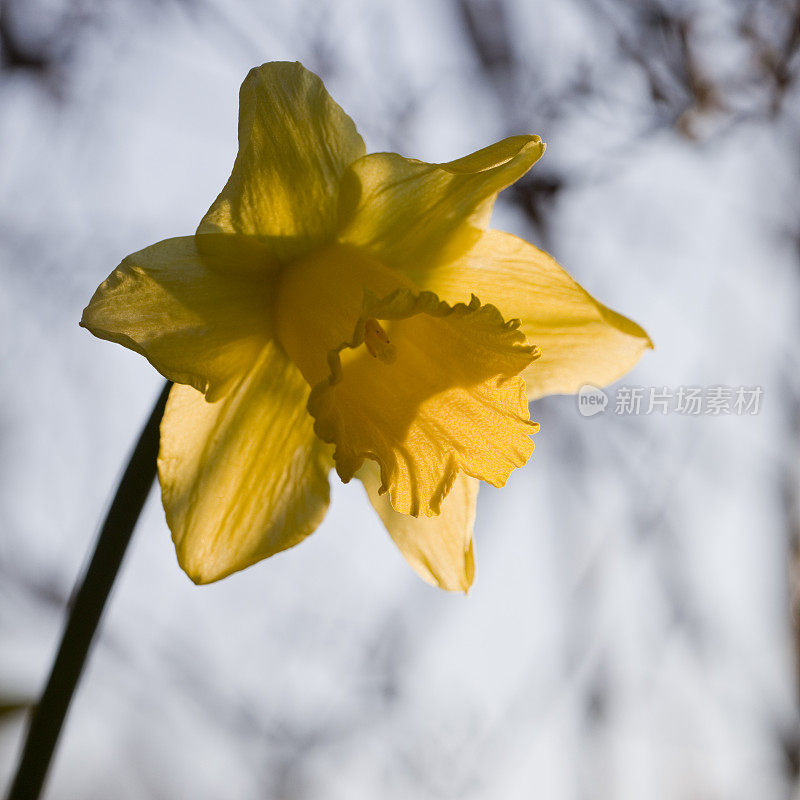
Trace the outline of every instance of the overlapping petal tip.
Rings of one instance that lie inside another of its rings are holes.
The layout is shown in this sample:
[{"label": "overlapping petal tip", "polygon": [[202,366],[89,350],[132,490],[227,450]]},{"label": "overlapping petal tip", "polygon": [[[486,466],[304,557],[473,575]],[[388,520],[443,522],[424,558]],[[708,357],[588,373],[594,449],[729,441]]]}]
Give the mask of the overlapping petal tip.
[{"label": "overlapping petal tip", "polygon": [[502,487],[512,471],[526,462],[534,449],[530,435],[539,429],[530,419],[522,373],[540,354],[537,347],[524,344],[517,320],[505,321],[497,309],[473,297],[469,304],[448,305],[431,292],[417,293],[401,288],[382,300],[366,295],[364,311],[351,341],[330,352],[331,377],[312,388],[307,409],[315,419],[315,431],[322,440],[335,444],[335,467],[343,481],[348,482],[368,458],[380,464],[381,493],[388,491],[393,509],[415,517],[437,515],[459,472]]},{"label": "overlapping petal tip", "polygon": [[276,344],[263,349],[256,364],[222,400],[209,404],[199,392],[188,386],[173,386],[162,423],[158,465],[162,499],[180,565],[195,583],[210,583],[299,543],[319,525],[328,509],[330,458],[326,447],[316,437],[305,409],[309,386]]},{"label": "overlapping petal tip", "polygon": [[654,346],[648,335],[639,325],[600,303],[581,287],[551,256],[517,237],[490,229],[460,258],[441,262],[435,268],[411,271],[410,276],[418,285],[436,293],[450,303],[459,302],[475,291],[485,302],[496,304],[505,314],[519,318],[528,341],[538,343],[543,356],[524,372],[530,399],[557,393],[573,394],[586,384],[604,386],[616,380],[633,368],[643,353]]},{"label": "overlapping petal tip", "polygon": [[406,560],[425,581],[446,590],[467,592],[473,582],[475,570],[473,531],[479,483],[476,479],[460,474],[456,477],[451,490],[442,505],[441,514],[433,517],[415,517],[395,512],[386,493],[380,494],[381,480],[379,468],[375,462],[366,461],[356,474],[365,487],[369,499],[396,545]]},{"label": "overlapping petal tip", "polygon": [[[493,181],[503,188],[521,177],[544,153],[546,145],[538,135],[516,135],[501,140],[455,160],[434,165],[448,172],[468,175],[494,171]],[[501,167],[506,168],[505,174],[497,171]]]},{"label": "overlapping petal tip", "polygon": [[335,233],[339,180],[347,166],[365,154],[364,144],[353,122],[328,94],[321,80],[298,63],[272,62],[250,70],[240,90],[239,149],[230,178],[200,224],[198,233],[237,233],[256,237],[269,243],[271,249],[284,261],[299,256],[332,237]]},{"label": "overlapping petal tip", "polygon": [[366,248],[384,262],[398,269],[422,269],[449,254],[456,255],[469,247],[488,224],[494,201],[498,193],[524,175],[542,155],[546,146],[537,135],[510,137],[462,158],[444,164],[432,164],[405,158],[393,153],[370,154],[353,163],[343,176],[339,204],[339,241]]},{"label": "overlapping petal tip", "polygon": [[243,250],[233,237],[221,236],[215,252],[200,253],[197,237],[182,237],[163,241],[127,257],[98,288],[84,312],[80,324],[97,336],[123,345],[143,355],[169,380],[193,386],[212,400],[220,397],[252,367],[271,334],[269,316],[271,285],[265,272],[258,280],[230,273],[230,264],[247,265],[254,272],[261,268],[262,251]]}]

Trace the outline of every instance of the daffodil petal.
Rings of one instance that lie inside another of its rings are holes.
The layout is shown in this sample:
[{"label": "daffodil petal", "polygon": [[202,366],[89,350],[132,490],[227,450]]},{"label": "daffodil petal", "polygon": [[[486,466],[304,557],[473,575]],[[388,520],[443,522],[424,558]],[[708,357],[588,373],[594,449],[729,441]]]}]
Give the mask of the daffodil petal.
[{"label": "daffodil petal", "polygon": [[427,516],[437,515],[458,471],[501,487],[513,469],[523,465],[534,450],[530,435],[539,427],[530,421],[521,372],[538,356],[536,348],[521,344],[524,338],[513,323],[505,323],[497,309],[473,298],[469,304],[446,305],[430,292],[417,293],[401,288],[382,300],[367,296],[363,314],[351,341],[330,353],[331,377],[313,388],[307,408],[315,418],[315,430],[322,440],[336,444],[334,458],[338,474],[347,483],[368,457],[379,462],[383,492],[388,490],[393,508],[400,513]]},{"label": "daffodil petal", "polygon": [[270,248],[282,259],[298,257],[334,234],[339,180],[346,167],[365,153],[364,143],[351,120],[328,94],[321,80],[298,63],[271,62],[250,70],[240,89],[239,150],[228,182],[201,222],[197,233],[237,233],[254,236],[270,243]]},{"label": "daffodil petal", "polygon": [[209,583],[294,545],[314,531],[324,517],[329,501],[328,473],[331,465],[325,446],[315,437],[305,406],[309,386],[277,345],[271,344],[264,348],[256,364],[237,386],[221,400],[210,404],[192,387],[176,385],[172,388],[161,427],[161,443],[158,464],[163,503],[180,565],[195,583]]},{"label": "daffodil petal", "polygon": [[474,564],[473,529],[479,481],[463,474],[457,476],[438,516],[430,517],[414,517],[396,512],[392,507],[387,495],[379,493],[381,482],[379,469],[374,462],[367,460],[356,475],[364,485],[369,499],[404,558],[425,581],[448,591],[467,591],[472,583],[475,569]]},{"label": "daffodil petal", "polygon": [[228,263],[262,258],[260,252],[239,250],[236,237],[214,237],[219,244],[214,253],[200,255],[196,237],[183,237],[162,241],[127,257],[98,288],[85,310],[80,324],[98,337],[119,343],[143,355],[166,377],[176,382],[191,385],[211,399],[220,397],[251,368],[271,335],[270,321],[271,283],[264,275],[257,279],[229,274]]},{"label": "daffodil petal", "polygon": [[517,237],[491,229],[462,257],[431,269],[412,272],[411,277],[420,286],[436,293],[450,303],[462,301],[474,293],[483,301],[496,305],[506,317],[518,318],[528,340],[541,348],[542,356],[524,372],[530,399],[554,393],[575,393],[585,384],[603,386],[618,379],[632,368],[647,349],[653,346],[647,334],[639,325],[598,302],[573,280],[551,256]]},{"label": "daffodil petal", "polygon": [[385,263],[397,269],[423,269],[445,253],[458,254],[469,246],[487,225],[496,194],[525,174],[543,153],[545,145],[538,136],[514,136],[458,160],[443,164],[429,164],[390,153],[370,154],[352,164],[343,177],[340,198],[340,223],[339,241],[366,248]]}]

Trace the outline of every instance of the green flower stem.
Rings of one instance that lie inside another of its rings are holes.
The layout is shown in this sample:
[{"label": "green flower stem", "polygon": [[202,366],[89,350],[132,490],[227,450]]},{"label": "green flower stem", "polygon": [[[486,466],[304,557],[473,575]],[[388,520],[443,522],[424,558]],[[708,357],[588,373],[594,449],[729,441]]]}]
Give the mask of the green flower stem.
[{"label": "green flower stem", "polygon": [[167,382],[159,397],[133,451],[101,530],[89,565],[75,593],[58,651],[42,696],[33,713],[16,775],[7,800],[36,800],[40,795],[63,723],[78,682],[105,605],[119,570],[133,531],[156,475],[156,461],[159,443],[159,427],[171,385]]}]

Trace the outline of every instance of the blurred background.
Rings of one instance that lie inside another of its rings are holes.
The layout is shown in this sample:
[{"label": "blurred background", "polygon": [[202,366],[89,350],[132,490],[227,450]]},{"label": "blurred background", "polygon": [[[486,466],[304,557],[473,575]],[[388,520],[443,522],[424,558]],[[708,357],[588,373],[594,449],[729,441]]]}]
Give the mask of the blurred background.
[{"label": "blurred background", "polygon": [[237,88],[250,67],[271,60],[298,60],[323,77],[330,92],[358,124],[370,151],[392,150],[429,161],[448,161],[512,133],[540,133],[549,150],[524,181],[501,195],[492,223],[550,250],[594,295],[643,324],[657,345],[620,387],[761,387],[757,414],[616,413],[613,397],[604,413],[583,417],[573,396],[535,402],[536,454],[502,491],[482,487],[477,524],[478,577],[468,599],[429,588],[403,562],[356,484],[334,486],[332,509],[321,529],[301,546],[212,586],[195,588],[178,568],[156,492],[152,494],[124,566],[65,729],[45,795],[52,800],[116,798],[514,800],[766,800],[795,797],[799,771],[797,599],[800,528],[800,196],[800,5],[794,0],[739,2],[720,0],[403,0],[272,0],[1,0],[0,28],[0,787],[10,779],[24,731],[26,710],[46,678],[70,595],[128,452],[162,383],[144,359],[77,328],[81,312],[99,282],[128,254],[163,238],[190,234],[229,174],[236,151]]}]

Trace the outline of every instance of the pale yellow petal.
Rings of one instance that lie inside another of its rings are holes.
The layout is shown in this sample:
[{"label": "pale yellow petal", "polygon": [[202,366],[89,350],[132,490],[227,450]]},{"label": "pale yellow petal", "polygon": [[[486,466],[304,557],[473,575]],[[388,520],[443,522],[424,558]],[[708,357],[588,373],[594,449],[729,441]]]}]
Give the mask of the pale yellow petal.
[{"label": "pale yellow petal", "polygon": [[98,288],[84,312],[80,324],[98,337],[119,343],[143,355],[168,379],[193,386],[211,399],[221,396],[252,367],[271,335],[270,309],[272,286],[268,271],[257,279],[231,273],[230,264],[260,263],[263,253],[241,249],[235,237],[214,237],[218,245],[212,253],[200,255],[196,237],[182,237],[163,241],[127,257]]},{"label": "pale yellow petal", "polygon": [[352,121],[332,99],[319,78],[298,63],[271,62],[251,70],[240,88],[239,149],[230,179],[200,224],[199,233],[225,232],[251,235],[269,243],[271,250],[284,260],[299,256],[334,235],[339,181],[346,167],[365,153],[364,144]]},{"label": "pale yellow petal", "polygon": [[616,380],[632,369],[643,353],[653,346],[650,338],[639,325],[598,302],[574,281],[551,256],[519,238],[491,229],[462,257],[431,269],[412,271],[409,275],[422,287],[435,292],[449,303],[467,300],[473,292],[483,302],[495,304],[507,318],[518,318],[529,342],[539,346],[543,355],[524,372],[530,398],[556,393],[575,393],[585,384],[603,386]]},{"label": "pale yellow petal", "polygon": [[440,515],[432,517],[414,517],[396,512],[392,507],[387,495],[379,493],[381,482],[379,469],[373,461],[366,461],[356,476],[364,483],[369,499],[404,558],[425,581],[450,591],[467,591],[472,584],[474,573],[473,529],[479,481],[463,474],[457,476],[450,492],[443,502]]},{"label": "pale yellow petal", "polygon": [[343,177],[340,199],[340,241],[369,249],[378,259],[397,269],[424,269],[445,253],[456,254],[467,248],[487,225],[497,193],[523,176],[543,153],[544,145],[538,136],[516,136],[501,141],[461,159],[444,164],[429,164],[390,153],[371,154],[352,164]]},{"label": "pale yellow petal", "polygon": [[172,389],[161,427],[161,445],[158,463],[163,502],[180,564],[195,583],[210,583],[298,543],[320,524],[329,503],[328,473],[331,465],[324,445],[315,437],[305,406],[309,386],[277,345],[269,344],[262,351],[257,362],[237,386],[220,401],[209,404],[200,393],[190,387],[177,385]]},{"label": "pale yellow petal", "polygon": [[523,465],[534,450],[530,435],[539,427],[530,421],[523,380],[518,376],[537,356],[536,349],[522,345],[523,335],[492,306],[480,305],[475,297],[468,305],[448,306],[431,293],[398,289],[383,301],[367,295],[363,314],[351,341],[330,354],[331,377],[313,388],[308,405],[319,438],[336,445],[334,457],[338,474],[346,483],[369,457],[380,464],[383,492],[388,490],[393,508],[400,513],[428,516],[437,515],[458,471],[501,487],[513,469]]}]

